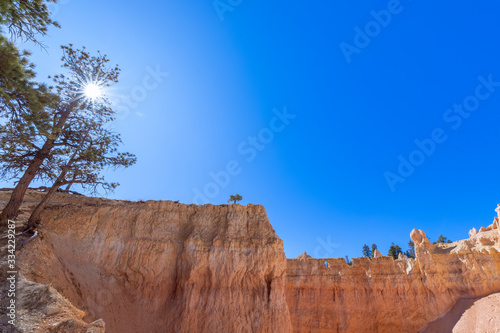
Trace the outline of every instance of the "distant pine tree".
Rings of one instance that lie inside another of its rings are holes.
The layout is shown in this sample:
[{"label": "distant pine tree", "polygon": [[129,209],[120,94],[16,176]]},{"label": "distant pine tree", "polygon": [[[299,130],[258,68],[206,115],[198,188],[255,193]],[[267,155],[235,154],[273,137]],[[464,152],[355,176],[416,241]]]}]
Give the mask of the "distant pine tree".
[{"label": "distant pine tree", "polygon": [[230,197],[228,201],[228,203],[232,201],[233,201],[233,204],[236,204],[237,202],[242,200],[242,196],[238,194],[234,195],[230,195]]},{"label": "distant pine tree", "polygon": [[397,259],[399,254],[402,253],[402,250],[400,246],[395,244],[392,241],[392,244],[389,250],[388,255],[388,256],[392,256],[395,259]]},{"label": "distant pine tree", "polygon": [[369,246],[365,244],[362,249],[363,256],[367,257],[371,257],[372,256],[372,252],[369,247]]},{"label": "distant pine tree", "polygon": [[448,239],[446,238],[448,237],[446,237],[441,234],[435,242],[433,242],[433,244],[444,243],[452,243],[452,241]]},{"label": "distant pine tree", "polygon": [[414,242],[410,240],[408,244],[408,249],[405,253],[405,255],[409,258],[415,258],[415,253]]}]

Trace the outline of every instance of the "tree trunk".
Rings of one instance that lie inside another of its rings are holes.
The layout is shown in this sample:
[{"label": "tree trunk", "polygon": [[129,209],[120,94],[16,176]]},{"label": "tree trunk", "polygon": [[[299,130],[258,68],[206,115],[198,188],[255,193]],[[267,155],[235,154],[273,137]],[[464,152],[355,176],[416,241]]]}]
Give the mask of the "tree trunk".
[{"label": "tree trunk", "polygon": [[[46,205],[61,186],[65,184],[65,178],[67,174],[74,162],[83,145],[82,141],[80,146],[73,154],[67,163],[62,169],[60,174],[48,192],[43,198],[32,213],[29,219],[27,228],[34,228],[40,221],[41,214]],[[73,181],[69,183],[68,189],[74,181],[73,177]]]},{"label": "tree trunk", "polygon": [[9,201],[0,214],[0,225],[7,225],[8,219],[12,219],[16,217],[21,206],[27,189],[32,180],[34,179],[40,167],[48,156],[53,147],[56,140],[61,130],[68,119],[71,113],[78,105],[78,101],[75,100],[69,104],[66,110],[62,112],[61,116],[54,127],[52,132],[53,138],[47,140],[42,147],[37,153],[25,172],[14,189],[12,193]]},{"label": "tree trunk", "polygon": [[70,182],[65,189],[66,192],[69,192],[70,189],[73,184],[73,182]]},{"label": "tree trunk", "polygon": [[59,176],[47,193],[40,202],[34,210],[31,215],[29,219],[27,228],[35,228],[38,223],[39,225],[41,214],[46,205],[57,191],[61,185],[60,185],[64,179],[67,171],[63,171]]},{"label": "tree trunk", "polygon": [[35,156],[33,160],[30,164],[14,189],[12,193],[9,201],[5,207],[0,215],[0,222],[1,220],[3,225],[8,219],[12,219],[16,217],[19,209],[23,201],[24,196],[29,185],[36,175],[40,167],[49,154],[52,148],[55,141],[54,139],[48,139],[45,143],[39,152]]}]

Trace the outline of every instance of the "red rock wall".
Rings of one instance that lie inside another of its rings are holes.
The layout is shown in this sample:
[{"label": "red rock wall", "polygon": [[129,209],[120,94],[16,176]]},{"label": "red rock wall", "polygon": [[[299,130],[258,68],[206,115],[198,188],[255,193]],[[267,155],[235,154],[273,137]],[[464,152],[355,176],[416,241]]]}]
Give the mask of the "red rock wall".
[{"label": "red rock wall", "polygon": [[183,205],[171,202],[156,202],[136,203],[97,199],[86,199],[82,203],[56,204],[45,210],[41,236],[22,251],[21,260],[25,276],[40,283],[51,284],[75,305],[88,313],[92,319],[102,318],[106,324],[106,331],[111,333],[162,332],[292,332],[284,290],[286,262],[282,242],[276,235],[262,206],[248,205],[205,206]]},{"label": "red rock wall", "polygon": [[[422,231],[414,230],[411,236],[416,244],[417,260],[395,260],[391,258],[355,258],[351,267],[342,259],[285,259],[283,245],[270,224],[263,207],[252,205],[201,206],[162,202],[141,203],[58,195],[55,202],[44,213],[40,235],[17,254],[21,273],[31,280],[53,286],[74,305],[88,313],[87,322],[100,318],[105,320],[107,333],[144,332],[312,332],[417,332],[446,312],[461,298],[479,297],[500,291],[500,242],[499,223],[471,233],[471,238],[450,244],[432,245]],[[24,214],[39,200],[39,195],[31,193],[23,208]]]},{"label": "red rock wall", "polygon": [[[425,327],[428,323],[447,312],[457,300],[467,297],[477,297],[500,291],[500,255],[498,251],[500,242],[498,230],[478,234],[470,239],[450,244],[432,245],[421,231],[413,231],[412,236],[416,244],[417,260],[394,260],[389,257],[372,258],[354,258],[352,266],[347,265],[343,259],[288,259],[286,293],[291,319],[294,332],[417,332]],[[324,266],[325,261],[329,267]]]}]

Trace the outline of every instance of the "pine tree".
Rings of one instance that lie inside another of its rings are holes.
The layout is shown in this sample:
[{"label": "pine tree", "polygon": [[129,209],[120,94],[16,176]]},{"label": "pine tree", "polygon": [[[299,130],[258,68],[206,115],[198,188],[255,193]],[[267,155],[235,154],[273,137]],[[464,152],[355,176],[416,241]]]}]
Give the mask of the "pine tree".
[{"label": "pine tree", "polygon": [[237,202],[242,200],[242,196],[238,194],[234,195],[230,195],[230,197],[228,201],[228,203],[232,201],[233,201],[234,204],[238,203]]},{"label": "pine tree", "polygon": [[446,237],[441,234],[440,236],[439,234],[439,236],[435,242],[433,242],[433,244],[444,243],[452,243],[452,241],[448,239],[446,238],[448,237]]},{"label": "pine tree", "polygon": [[371,257],[372,256],[372,252],[369,247],[369,246],[365,244],[362,249],[363,256],[367,257]]},{"label": "pine tree", "polygon": [[[39,113],[48,105],[56,100],[57,96],[51,94],[48,87],[35,81],[34,65],[28,61],[29,51],[20,52],[14,44],[15,39],[29,40],[41,45],[37,39],[38,35],[45,35],[49,26],[60,26],[51,19],[47,4],[56,0],[0,0],[0,115],[2,124],[19,120],[24,121]],[[10,203],[9,209],[0,215],[1,222],[6,224],[6,218],[14,217],[17,210],[14,203]],[[14,202],[22,201],[24,193],[18,190]],[[9,36],[5,35],[2,27],[7,27]],[[4,133],[6,128],[2,128],[0,133]]]},{"label": "pine tree", "polygon": [[[12,40],[17,38],[25,40],[30,40],[40,45],[37,39],[38,35],[45,35],[49,26],[60,26],[50,18],[47,3],[56,1],[32,0],[17,1],[9,0],[0,0],[0,116],[8,118],[18,117],[21,113],[35,111],[45,106],[53,97],[48,94],[47,87],[34,81],[35,76],[33,64],[28,61],[29,52],[25,51],[20,52]],[[8,36],[5,35],[2,26],[7,27],[9,31]]]},{"label": "pine tree", "polygon": [[388,253],[388,256],[392,256],[394,259],[398,259],[398,255],[403,252],[400,246],[393,243],[392,243]]},{"label": "pine tree", "polygon": [[14,38],[18,38],[38,42],[37,35],[45,35],[49,26],[54,26],[59,27],[59,24],[51,19],[49,10],[47,4],[51,2],[56,4],[57,0],[25,0],[21,1],[17,0],[0,0],[0,26],[7,26],[10,34]]},{"label": "pine tree", "polygon": [[375,250],[377,250],[377,246],[376,244],[372,244],[371,249],[371,256],[373,257],[375,254]]},{"label": "pine tree", "polygon": [[410,240],[408,243],[408,249],[405,253],[405,255],[409,258],[415,258],[415,246],[414,242]]},{"label": "pine tree", "polygon": [[50,89],[44,84],[40,84],[34,81],[35,76],[34,65],[28,61],[29,52],[19,52],[15,46],[4,37],[0,35],[0,116],[5,121],[16,119],[34,113],[39,113],[48,105],[56,100],[57,96],[51,94]]},{"label": "pine tree", "polygon": [[63,66],[69,73],[57,75],[53,78],[55,86],[50,90],[57,98],[44,108],[24,113],[12,118],[5,124],[0,126],[0,164],[2,171],[1,178],[6,179],[18,178],[19,180],[11,195],[10,199],[0,215],[0,219],[3,223],[16,216],[28,186],[36,178],[43,180],[55,180],[58,171],[54,169],[54,160],[62,154],[71,154],[71,142],[66,134],[77,132],[81,125],[92,122],[96,124],[105,124],[112,120],[115,112],[106,101],[97,101],[86,99],[83,90],[89,82],[96,82],[103,90],[118,80],[119,69],[115,66],[108,67],[109,61],[105,55],[92,56],[86,52],[85,47],[81,50],[75,49],[71,46],[62,46],[63,52]]}]

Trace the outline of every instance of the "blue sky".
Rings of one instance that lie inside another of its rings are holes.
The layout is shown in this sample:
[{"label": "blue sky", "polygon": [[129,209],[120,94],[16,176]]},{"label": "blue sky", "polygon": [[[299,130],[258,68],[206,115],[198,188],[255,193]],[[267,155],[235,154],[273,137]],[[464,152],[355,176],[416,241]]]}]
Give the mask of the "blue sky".
[{"label": "blue sky", "polygon": [[423,229],[434,241],[441,232],[453,240],[466,238],[470,228],[490,224],[499,198],[500,98],[499,5],[496,1],[435,3],[428,0],[307,2],[225,1],[187,1],[67,0],[51,8],[62,29],[52,29],[43,41],[48,48],[44,51],[22,44],[32,50],[40,79],[60,71],[60,45],[69,43],[105,53],[122,68],[121,80],[110,95],[121,115],[114,125],[125,141],[123,149],[137,154],[138,164],[126,170],[108,174],[110,180],[122,183],[111,198],[135,200],[161,199],[225,204],[230,194],[241,193],[244,203],[263,204],[275,229],[284,242],[287,257],[294,257],[305,251],[319,257],[361,256],[362,245],[376,243],[385,255],[392,241],[405,248],[412,228]]}]

